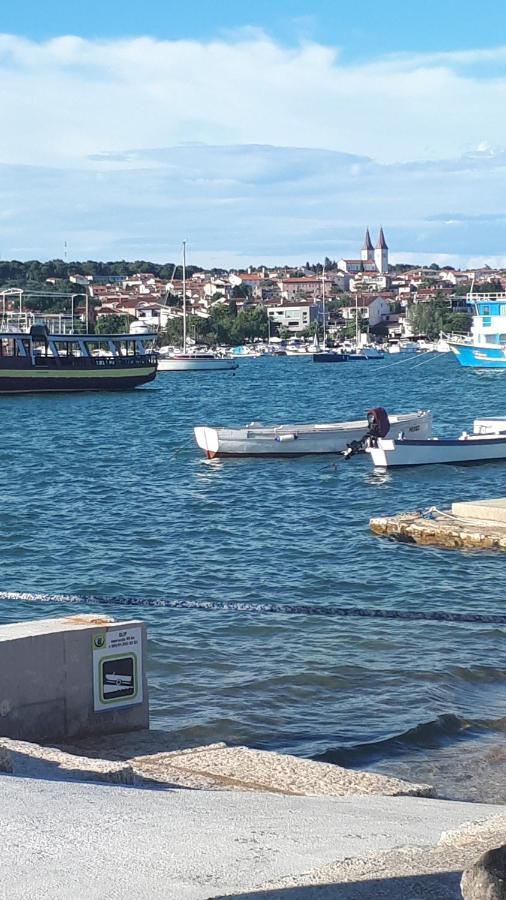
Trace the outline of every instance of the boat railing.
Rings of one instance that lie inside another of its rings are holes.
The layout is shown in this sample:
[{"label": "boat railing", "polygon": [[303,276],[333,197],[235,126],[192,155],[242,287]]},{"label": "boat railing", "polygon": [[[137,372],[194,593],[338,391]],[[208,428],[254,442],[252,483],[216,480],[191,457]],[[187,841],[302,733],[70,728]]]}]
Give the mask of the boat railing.
[{"label": "boat railing", "polygon": [[470,292],[466,295],[466,299],[468,302],[473,304],[477,302],[483,303],[498,302],[506,303],[506,290],[501,292]]},{"label": "boat railing", "polygon": [[0,331],[4,332],[23,333],[28,333],[33,325],[38,324],[44,324],[50,334],[60,334],[69,335],[86,333],[85,323],[80,318],[66,314],[45,314],[27,311],[28,312],[13,312],[9,311],[2,314],[0,318]]},{"label": "boat railing", "polygon": [[441,338],[445,341],[453,343],[468,344],[470,340],[470,335],[461,333],[445,333],[441,332]]}]

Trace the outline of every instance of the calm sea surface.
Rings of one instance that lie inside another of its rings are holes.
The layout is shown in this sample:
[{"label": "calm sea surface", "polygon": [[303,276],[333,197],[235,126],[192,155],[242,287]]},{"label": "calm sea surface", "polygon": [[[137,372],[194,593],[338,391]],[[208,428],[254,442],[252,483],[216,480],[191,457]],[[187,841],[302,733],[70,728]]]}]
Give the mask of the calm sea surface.
[{"label": "calm sea surface", "polygon": [[[291,605],[317,603],[394,609],[505,612],[506,557],[497,554],[452,552],[395,545],[368,533],[369,517],[463,499],[506,496],[506,465],[430,467],[375,475],[367,457],[346,462],[329,458],[206,461],[193,443],[192,429],[195,424],[243,424],[247,422],[326,421],[362,417],[369,406],[383,405],[392,412],[432,408],[436,433],[447,436],[470,426],[477,415],[506,414],[506,374],[465,371],[449,356],[321,366],[299,358],[243,360],[237,374],[162,373],[152,386],[129,393],[1,397],[0,538],[1,590],[209,600],[274,601]],[[223,740],[432,780],[447,795],[506,800],[503,772],[506,755],[506,653],[503,628],[489,626],[329,619],[314,616],[159,609],[128,610],[114,605],[110,614],[143,616],[149,627],[149,675],[154,726],[175,730],[189,743]],[[81,607],[1,601],[0,622],[77,612]]]}]

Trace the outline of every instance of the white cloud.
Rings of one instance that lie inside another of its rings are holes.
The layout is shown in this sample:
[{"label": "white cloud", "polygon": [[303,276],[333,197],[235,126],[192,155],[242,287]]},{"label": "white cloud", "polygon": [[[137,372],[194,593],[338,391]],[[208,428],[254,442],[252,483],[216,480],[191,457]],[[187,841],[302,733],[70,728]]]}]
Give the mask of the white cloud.
[{"label": "white cloud", "polygon": [[9,35],[0,36],[0,113],[2,124],[0,161],[55,165],[74,165],[88,155],[104,151],[116,152],[132,146],[151,147],[198,141],[216,144],[267,143],[280,146],[321,148],[370,155],[385,162],[419,159],[451,158],[478,144],[506,146],[506,122],[500,113],[506,98],[506,76],[497,71],[485,78],[480,68],[485,63],[499,66],[506,61],[506,48],[438,54],[399,54],[360,64],[343,64],[338,49],[307,41],[294,49],[284,47],[260,32],[251,31],[206,43],[195,41],[161,41],[150,38],[102,41],[67,36],[40,43]]},{"label": "white cloud", "polygon": [[466,262],[472,256],[492,261],[503,256],[506,245],[506,218],[503,201],[506,190],[506,154],[478,153],[440,162],[382,165],[369,158],[328,151],[254,145],[232,146],[187,145],[155,150],[138,150],[101,156],[93,161],[94,168],[0,166],[0,252],[3,258],[61,257],[66,239],[72,258],[145,258],[160,261],[176,258],[182,238],[189,241],[192,262],[205,265],[234,265],[265,262],[294,262],[355,254],[361,244],[364,227],[384,225],[394,261]]},{"label": "white cloud", "polygon": [[500,113],[506,96],[505,48],[421,55],[398,54],[358,64],[344,64],[338,50],[307,41],[290,50],[257,31],[247,31],[210,42],[137,40],[94,41],[68,36],[42,43],[0,34],[0,210],[0,254],[4,257],[60,256],[66,239],[75,257],[167,259],[175,256],[182,237],[190,239],[194,261],[215,265],[284,260],[290,262],[355,253],[365,224],[384,223],[396,258],[445,259],[464,262],[470,258],[503,259],[506,240],[503,201],[506,177],[506,121]]}]

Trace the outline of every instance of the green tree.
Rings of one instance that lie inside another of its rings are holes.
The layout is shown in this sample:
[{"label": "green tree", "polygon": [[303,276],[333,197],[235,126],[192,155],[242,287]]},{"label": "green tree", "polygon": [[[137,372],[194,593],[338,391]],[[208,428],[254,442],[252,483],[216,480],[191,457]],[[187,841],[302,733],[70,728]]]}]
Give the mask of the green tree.
[{"label": "green tree", "polygon": [[183,339],[183,321],[181,316],[177,318],[172,318],[168,320],[163,333],[163,339],[160,338],[161,343],[181,347]]},{"label": "green tree", "polygon": [[434,300],[413,304],[408,311],[408,317],[413,333],[420,335],[424,335],[431,340],[436,338],[442,332],[450,332],[457,331],[463,333],[468,332],[471,326],[471,316],[464,313],[453,313],[446,300],[442,298],[435,298]]},{"label": "green tree", "polygon": [[477,293],[501,293],[503,290],[502,283],[498,280],[492,280],[492,279],[487,282],[483,283],[476,288]]},{"label": "green tree", "polygon": [[123,315],[119,316],[115,315],[106,315],[98,317],[95,330],[97,334],[109,334],[128,333],[129,331],[131,319],[128,315]]}]

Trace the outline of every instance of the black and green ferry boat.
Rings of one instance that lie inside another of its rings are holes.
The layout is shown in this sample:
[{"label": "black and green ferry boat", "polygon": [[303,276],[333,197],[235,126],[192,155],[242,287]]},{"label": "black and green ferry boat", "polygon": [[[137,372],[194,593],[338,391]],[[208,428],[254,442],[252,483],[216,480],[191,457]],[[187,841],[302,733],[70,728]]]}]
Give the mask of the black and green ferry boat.
[{"label": "black and green ferry boat", "polygon": [[0,393],[17,393],[59,391],[105,391],[130,389],[149,382],[155,378],[157,370],[157,359],[155,354],[146,348],[146,344],[154,339],[155,335],[115,334],[111,335],[79,334],[51,334],[45,325],[33,325],[28,332],[0,332]]}]

